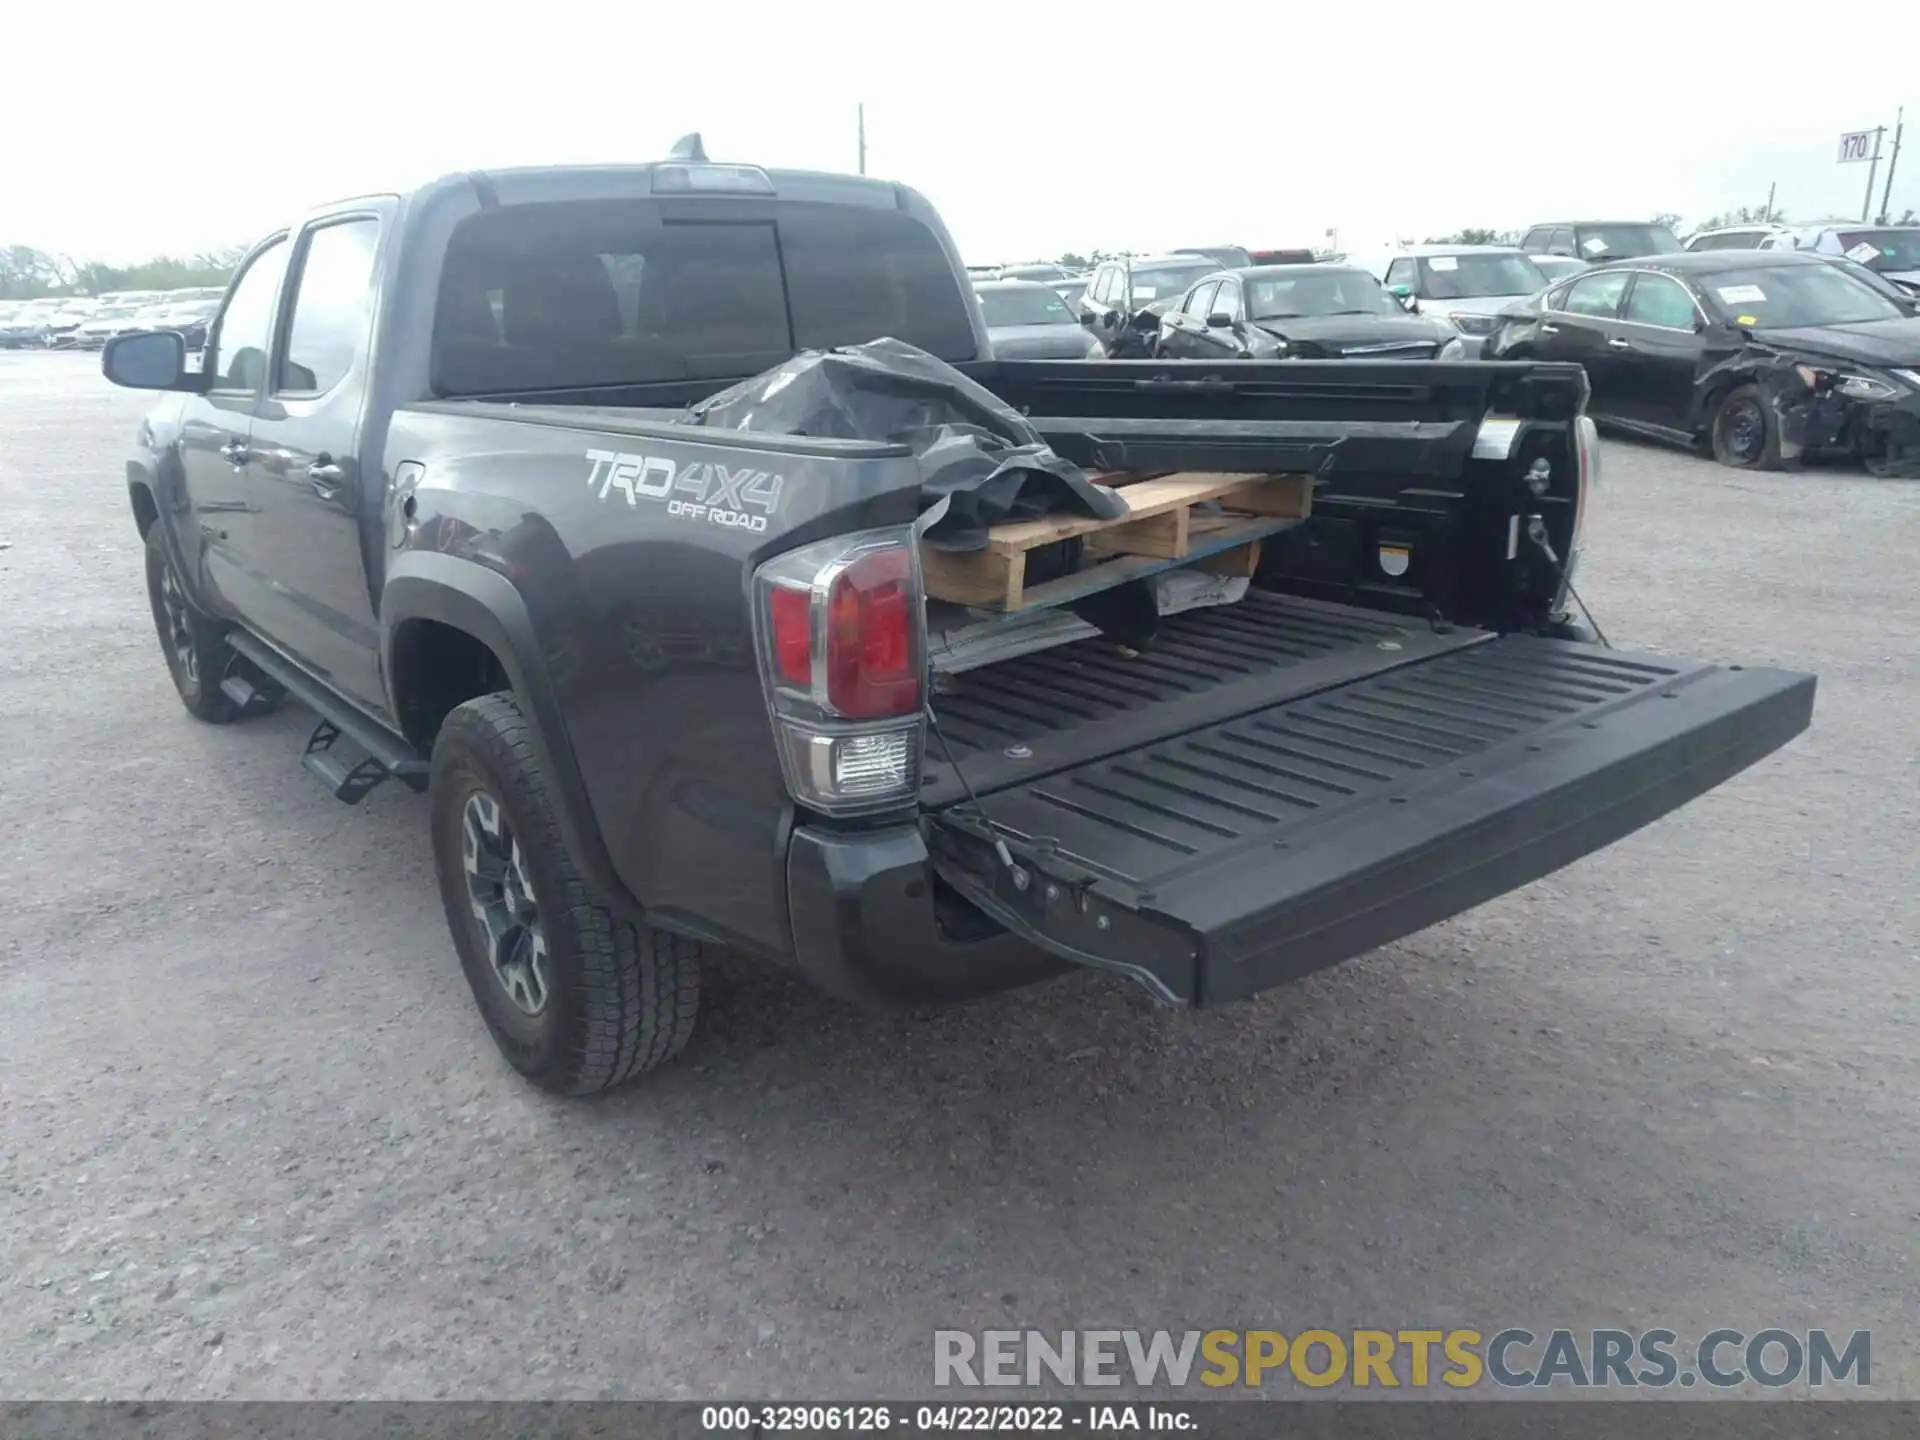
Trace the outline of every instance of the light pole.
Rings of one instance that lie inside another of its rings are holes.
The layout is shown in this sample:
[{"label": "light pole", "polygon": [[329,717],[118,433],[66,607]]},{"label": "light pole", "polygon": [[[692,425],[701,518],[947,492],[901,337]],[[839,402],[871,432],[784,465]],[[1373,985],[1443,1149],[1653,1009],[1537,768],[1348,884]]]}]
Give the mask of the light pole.
[{"label": "light pole", "polygon": [[1883,191],[1878,223],[1884,225],[1888,223],[1890,214],[1890,193],[1900,152],[1904,127],[1904,110],[1902,106],[1897,112],[1892,152],[1889,158],[1889,167]]},{"label": "light pole", "polygon": [[1861,221],[1865,223],[1870,219],[1872,193],[1880,156],[1881,143],[1885,133],[1885,126],[1880,126],[1873,129],[1874,147],[1870,162],[1869,177],[1863,202]]}]

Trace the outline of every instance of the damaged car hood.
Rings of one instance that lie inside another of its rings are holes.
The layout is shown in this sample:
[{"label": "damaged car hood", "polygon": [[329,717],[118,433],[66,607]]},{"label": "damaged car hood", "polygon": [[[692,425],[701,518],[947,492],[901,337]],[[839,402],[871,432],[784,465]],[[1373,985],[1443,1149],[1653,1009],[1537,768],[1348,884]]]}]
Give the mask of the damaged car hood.
[{"label": "damaged car hood", "polygon": [[1762,330],[1756,338],[1773,349],[1807,356],[1876,366],[1907,368],[1920,366],[1920,319],[1900,319],[1855,324]]},{"label": "damaged car hood", "polygon": [[1264,331],[1286,341],[1293,350],[1304,353],[1318,352],[1330,357],[1407,353],[1421,348],[1431,351],[1449,339],[1452,330],[1440,322],[1410,315],[1401,317],[1373,314],[1342,315],[1256,318],[1251,322]]}]

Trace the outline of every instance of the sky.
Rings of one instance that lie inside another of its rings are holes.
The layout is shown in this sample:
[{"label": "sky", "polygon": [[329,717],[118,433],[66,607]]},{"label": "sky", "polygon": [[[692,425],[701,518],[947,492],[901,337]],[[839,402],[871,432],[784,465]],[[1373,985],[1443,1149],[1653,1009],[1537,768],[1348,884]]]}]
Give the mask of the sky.
[{"label": "sky", "polygon": [[857,168],[856,105],[866,104],[869,173],[909,183],[935,202],[969,263],[1005,263],[1086,250],[1319,244],[1330,228],[1350,250],[1482,225],[1504,230],[1547,219],[1703,217],[1768,197],[1793,218],[1858,217],[1869,167],[1835,162],[1841,132],[1893,124],[1899,105],[1915,111],[1891,206],[1920,208],[1920,72],[1904,42],[1866,43],[1877,25],[1792,7],[1691,3],[1381,5],[1360,13],[1315,7],[1052,6],[980,0],[949,6],[727,3],[677,7],[607,0],[490,6],[336,0],[309,9],[204,2],[160,11],[105,0],[87,14],[116,44],[84,44],[64,6],[16,6],[6,25],[13,56],[63,55],[61,64],[12,64],[0,104],[0,241],[116,263],[244,245],[316,204],[476,167],[658,159],[682,132],[699,130],[713,159],[835,171]]}]

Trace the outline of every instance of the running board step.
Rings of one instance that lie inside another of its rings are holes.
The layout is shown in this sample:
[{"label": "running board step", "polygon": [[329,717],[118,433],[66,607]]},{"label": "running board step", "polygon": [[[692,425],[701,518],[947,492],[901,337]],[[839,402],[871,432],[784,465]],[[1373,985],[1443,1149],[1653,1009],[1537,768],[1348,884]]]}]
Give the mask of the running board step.
[{"label": "running board step", "polygon": [[280,685],[256,671],[251,677],[238,674],[229,674],[220,681],[220,690],[234,705],[240,717],[245,718],[266,714],[273,710],[285,696],[285,690]]},{"label": "running board step", "polygon": [[336,798],[348,804],[356,804],[392,774],[385,764],[347,737],[331,722],[324,719],[318,722],[302,757],[302,766],[322,781]]},{"label": "running board step", "polygon": [[335,796],[347,803],[356,803],[386,778],[398,778],[418,793],[427,790],[429,762],[398,736],[350,705],[251,634],[237,629],[228,636],[228,643],[261,677],[252,687],[277,686],[316,714],[320,720],[302,756],[302,766],[322,781]]}]

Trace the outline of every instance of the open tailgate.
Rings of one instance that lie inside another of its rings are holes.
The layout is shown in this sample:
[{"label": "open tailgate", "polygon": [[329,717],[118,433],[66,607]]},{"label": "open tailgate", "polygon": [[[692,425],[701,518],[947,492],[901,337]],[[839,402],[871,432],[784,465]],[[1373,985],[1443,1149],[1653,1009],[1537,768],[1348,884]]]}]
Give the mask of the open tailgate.
[{"label": "open tailgate", "polygon": [[[1541,877],[1681,806],[1778,748],[1809,725],[1816,682],[1810,675],[1712,665],[1524,636],[1507,636],[1426,659],[981,795],[979,811],[963,801],[929,817],[930,845],[940,874],[973,903],[1015,932],[1063,958],[1130,973],[1168,1001],[1205,1005],[1241,998],[1391,941]],[[1015,859],[1011,870],[997,857],[995,829]]]}]

